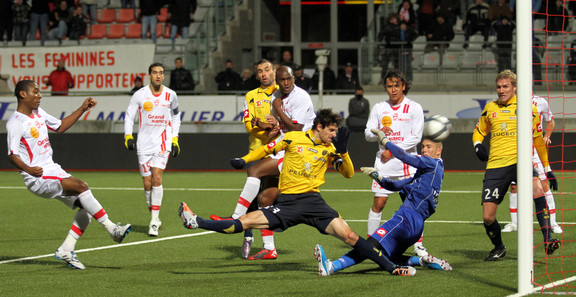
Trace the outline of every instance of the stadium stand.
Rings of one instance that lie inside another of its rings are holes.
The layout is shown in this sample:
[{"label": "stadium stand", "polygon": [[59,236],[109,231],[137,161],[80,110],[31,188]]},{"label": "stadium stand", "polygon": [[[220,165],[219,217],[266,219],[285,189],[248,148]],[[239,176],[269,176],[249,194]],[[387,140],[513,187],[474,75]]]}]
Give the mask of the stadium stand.
[{"label": "stadium stand", "polygon": [[116,20],[117,23],[131,23],[136,21],[135,16],[134,9],[128,8],[124,8],[126,9],[119,9],[118,12],[118,16]]},{"label": "stadium stand", "polygon": [[91,26],[90,35],[88,35],[88,39],[101,39],[105,37],[107,33],[107,28],[105,24],[96,24]]},{"label": "stadium stand", "polygon": [[134,39],[139,38],[141,37],[141,33],[142,25],[139,23],[130,23],[132,24],[128,24],[127,32],[125,37],[127,38]]},{"label": "stadium stand", "polygon": [[123,24],[111,24],[109,28],[109,33],[105,36],[110,39],[117,39],[121,38],[125,36],[125,25]]},{"label": "stadium stand", "polygon": [[98,23],[103,24],[113,23],[116,19],[116,9],[112,9],[106,8],[105,9],[101,9],[100,12],[99,17],[97,21]]}]

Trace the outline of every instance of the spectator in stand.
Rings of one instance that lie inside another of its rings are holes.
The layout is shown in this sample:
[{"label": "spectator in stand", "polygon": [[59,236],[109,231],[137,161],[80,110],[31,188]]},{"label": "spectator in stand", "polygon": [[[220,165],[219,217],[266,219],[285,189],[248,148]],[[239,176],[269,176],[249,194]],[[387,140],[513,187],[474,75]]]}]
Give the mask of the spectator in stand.
[{"label": "spectator in stand", "polygon": [[533,40],[532,57],[533,69],[532,67],[533,76],[533,80],[535,85],[542,85],[542,58],[545,52],[545,47],[541,40],[535,36],[534,31],[532,35]]},{"label": "spectator in stand", "polygon": [[132,95],[137,91],[143,87],[143,82],[141,77],[136,77],[134,80],[134,86],[132,90],[130,91],[130,95]]},{"label": "spectator in stand", "polygon": [[491,4],[493,5],[490,5],[489,13],[488,17],[493,26],[495,21],[499,21],[504,17],[506,17],[510,21],[513,17],[510,8],[506,2],[506,0],[496,0],[498,1]]},{"label": "spectator in stand", "polygon": [[310,93],[311,89],[312,91],[313,82],[311,78],[304,74],[302,69],[300,65],[295,65],[294,72],[295,81],[295,85],[305,90],[306,92]]},{"label": "spectator in stand", "polygon": [[68,29],[68,22],[70,14],[69,15],[68,4],[66,0],[60,0],[58,6],[58,7],[51,12],[49,16],[49,40],[58,40],[59,44],[63,43],[62,42],[62,38],[67,35]]},{"label": "spectator in stand", "polygon": [[[3,41],[5,45],[12,40],[13,34],[13,25],[12,0],[1,0],[0,3],[0,41]],[[6,39],[4,39],[4,33],[6,33]]]},{"label": "spectator in stand", "polygon": [[399,20],[400,24],[402,22],[406,23],[407,27],[415,28],[416,20],[416,15],[411,2],[410,0],[403,0],[401,4],[399,6],[397,15],[398,15]]},{"label": "spectator in stand", "polygon": [[172,46],[174,46],[177,33],[180,31],[182,39],[187,39],[188,35],[189,27],[192,20],[197,7],[197,0],[170,0],[168,7],[169,18],[171,25],[170,33],[170,37],[172,41]]},{"label": "spectator in stand", "polygon": [[392,39],[393,35],[398,29],[399,25],[398,20],[398,15],[394,14],[390,14],[387,19],[378,36],[378,41],[386,43],[382,53],[381,64],[382,69],[381,76],[382,80],[388,71],[390,62],[392,63],[393,69],[399,68],[399,60],[400,44],[398,44],[397,40],[393,41]]},{"label": "spectator in stand", "polygon": [[246,68],[247,69],[244,69],[241,76],[242,78],[242,90],[249,91],[258,88],[260,85],[260,83],[250,69]]},{"label": "spectator in stand", "polygon": [[57,69],[51,72],[46,83],[47,86],[52,86],[51,95],[54,96],[67,96],[70,88],[74,88],[74,81],[70,72],[65,69],[65,59],[58,60]]},{"label": "spectator in stand", "polygon": [[438,0],[417,0],[418,8],[417,12],[418,18],[418,31],[419,35],[426,35],[432,25],[435,21],[435,15],[438,4]]},{"label": "spectator in stand", "polygon": [[[534,13],[538,13],[542,7],[542,0],[532,0],[532,10]],[[515,16],[515,8],[516,0],[511,0],[509,1],[509,5],[510,11],[512,16]],[[575,3],[576,5],[576,2],[569,2],[571,3]],[[533,18],[537,17],[533,15]]]},{"label": "spectator in stand", "polygon": [[[326,65],[323,72],[323,89],[325,93],[331,93],[329,92],[325,92],[328,90],[332,90],[336,89],[337,82],[336,80],[336,76],[334,72],[327,63]],[[315,90],[319,90],[319,76],[320,72],[317,68],[312,78],[313,82],[313,89]]]},{"label": "spectator in stand", "polygon": [[344,71],[339,74],[337,81],[337,89],[342,90],[356,90],[359,86],[360,88],[360,84],[357,71],[354,69],[352,63],[348,62],[349,63],[346,63]]},{"label": "spectator in stand", "polygon": [[512,58],[511,60],[512,52],[512,44],[515,27],[515,25],[513,21],[507,17],[502,17],[500,21],[494,23],[494,28],[496,32],[497,38],[497,55],[498,71],[499,73],[507,69],[512,69],[512,64],[511,66]]},{"label": "spectator in stand", "polygon": [[29,23],[29,17],[30,7],[26,1],[22,0],[15,0],[12,6],[13,21],[14,27],[14,40],[18,41],[22,41],[22,45],[26,47],[26,41],[30,24]]},{"label": "spectator in stand", "polygon": [[475,4],[468,9],[465,22],[463,26],[465,42],[462,47],[466,50],[469,46],[469,37],[477,32],[481,32],[483,36],[484,40],[483,48],[486,48],[490,32],[490,21],[488,17],[489,11],[489,5],[482,0],[475,0]]},{"label": "spectator in stand", "polygon": [[351,98],[349,101],[348,109],[349,115],[346,121],[346,125],[350,131],[355,132],[362,132],[365,130],[367,121],[370,113],[370,104],[368,100],[363,97],[363,89],[361,86],[357,86],[355,93],[355,97]]},{"label": "spectator in stand", "polygon": [[570,16],[567,10],[564,6],[562,0],[556,0],[552,3],[548,4],[547,22],[547,26],[544,30],[551,31],[550,34],[555,35],[567,29],[569,25],[569,20]]},{"label": "spectator in stand", "polygon": [[391,41],[401,44],[398,50],[399,68],[405,74],[407,78],[411,81],[413,76],[412,63],[413,57],[412,55],[413,43],[418,36],[417,32],[412,28],[407,26],[406,23],[402,22],[391,35]]},{"label": "spectator in stand", "polygon": [[47,29],[50,10],[49,5],[49,0],[32,0],[32,4],[30,12],[30,25],[29,36],[28,40],[35,40],[38,29],[40,30],[41,46],[44,46],[47,36]]},{"label": "spectator in stand", "polygon": [[88,22],[88,18],[84,13],[83,6],[79,5],[74,10],[73,14],[70,18],[68,22],[68,27],[69,29],[68,36],[70,40],[77,40],[77,43],[80,44],[80,37],[86,35],[86,31]]},{"label": "spectator in stand", "polygon": [[122,0],[121,3],[121,8],[132,8],[136,10],[137,9],[135,4],[135,0]]},{"label": "spectator in stand", "polygon": [[455,35],[452,25],[445,21],[445,18],[441,15],[437,15],[436,21],[432,26],[430,30],[427,35],[427,44],[425,48],[424,53],[429,53],[433,50],[437,48],[439,54],[442,55],[449,46],[449,42],[452,41]]},{"label": "spectator in stand", "polygon": [[[280,63],[280,66],[289,66],[293,71],[296,65],[293,61],[293,59],[292,52],[289,50],[283,50],[282,55],[282,59]],[[277,67],[276,69],[278,69]]]},{"label": "spectator in stand", "polygon": [[80,0],[79,2],[81,5],[84,13],[88,14],[90,18],[90,24],[93,25],[97,23],[97,0]]},{"label": "spectator in stand", "polygon": [[170,77],[170,81],[169,88],[175,91],[180,91],[189,92],[193,91],[195,87],[195,83],[192,77],[191,72],[183,67],[183,62],[182,58],[178,57],[175,60],[175,69],[171,72]]},{"label": "spectator in stand", "polygon": [[437,14],[443,15],[447,23],[448,23],[452,26],[456,25],[456,20],[457,18],[460,14],[460,0],[439,0],[439,4],[436,11]]},{"label": "spectator in stand", "polygon": [[146,40],[146,36],[149,30],[150,32],[151,38],[155,44],[157,40],[156,33],[156,28],[158,21],[157,16],[159,13],[162,3],[161,1],[153,0],[139,0],[140,5],[139,16],[141,17],[142,27],[142,34],[141,38]]},{"label": "spectator in stand", "polygon": [[242,86],[242,78],[238,73],[233,70],[233,62],[229,59],[225,61],[225,70],[218,73],[214,80],[218,83],[218,91],[226,91],[241,90]]}]

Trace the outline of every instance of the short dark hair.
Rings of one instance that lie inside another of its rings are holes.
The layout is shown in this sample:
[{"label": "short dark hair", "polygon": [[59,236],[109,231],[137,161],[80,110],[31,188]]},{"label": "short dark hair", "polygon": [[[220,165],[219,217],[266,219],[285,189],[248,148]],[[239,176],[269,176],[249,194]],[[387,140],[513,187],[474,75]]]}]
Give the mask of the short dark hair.
[{"label": "short dark hair", "polygon": [[179,60],[182,61],[182,58],[181,57],[177,57],[176,59],[175,57],[175,62]]},{"label": "short dark hair", "polygon": [[151,74],[152,70],[154,67],[158,67],[158,66],[163,68],[164,71],[165,67],[162,63],[156,62],[154,63],[153,63],[149,66],[148,70],[148,74]]},{"label": "short dark hair", "polygon": [[34,84],[35,84],[35,81],[31,80],[22,80],[18,82],[15,87],[15,93],[14,93],[17,99],[22,99],[24,98],[20,96],[19,92],[22,91],[27,91],[29,87],[29,85]]},{"label": "short dark hair", "polygon": [[256,66],[266,63],[270,63],[272,66],[272,70],[275,70],[274,63],[273,64],[270,60],[266,59],[263,59],[259,60],[257,63],[256,61]]},{"label": "short dark hair", "polygon": [[403,72],[402,72],[398,69],[391,69],[391,70],[387,72],[384,78],[384,83],[386,83],[386,80],[390,78],[396,78],[400,80],[405,86],[405,90],[403,92],[404,95],[408,95],[407,94],[411,86],[411,82],[407,79]]},{"label": "short dark hair", "polygon": [[315,129],[318,125],[322,125],[322,127],[326,127],[332,124],[337,124],[335,125],[340,126],[343,120],[341,116],[338,114],[333,112],[331,108],[324,108],[316,112],[316,117],[313,124],[313,125]]}]

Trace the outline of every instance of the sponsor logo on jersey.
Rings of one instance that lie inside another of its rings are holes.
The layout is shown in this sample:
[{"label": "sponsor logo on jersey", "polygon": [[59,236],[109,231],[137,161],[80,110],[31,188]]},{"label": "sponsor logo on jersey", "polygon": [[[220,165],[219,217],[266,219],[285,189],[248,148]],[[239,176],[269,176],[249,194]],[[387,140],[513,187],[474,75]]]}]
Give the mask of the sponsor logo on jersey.
[{"label": "sponsor logo on jersey", "polygon": [[316,153],[318,153],[318,151],[314,149],[309,147],[310,148],[306,148],[310,151]]},{"label": "sponsor logo on jersey", "polygon": [[512,111],[508,110],[501,110],[502,113],[509,113]]},{"label": "sponsor logo on jersey", "polygon": [[257,101],[256,104],[257,107],[261,107],[262,105],[262,101]]},{"label": "sponsor logo on jersey", "polygon": [[276,145],[276,141],[277,140],[273,141],[267,144],[267,148],[270,149],[271,149]]},{"label": "sponsor logo on jersey", "polygon": [[37,128],[35,127],[31,127],[30,132],[31,136],[36,139],[37,138],[39,137],[39,132]]},{"label": "sponsor logo on jersey", "polygon": [[249,110],[248,109],[244,111],[244,118],[248,118],[249,116]]},{"label": "sponsor logo on jersey", "polygon": [[311,172],[311,164],[309,162],[305,162],[307,163],[304,163],[304,170],[307,172]]},{"label": "sponsor logo on jersey", "polygon": [[297,150],[296,148],[297,153],[303,153],[303,147],[301,146],[297,146]]},{"label": "sponsor logo on jersey", "polygon": [[153,109],[153,105],[152,102],[148,101],[146,101],[145,103],[144,101],[143,107],[145,111],[149,112]]},{"label": "sponsor logo on jersey", "polygon": [[382,237],[384,237],[386,235],[387,231],[385,229],[381,228],[380,228],[376,231],[376,235],[377,234]]},{"label": "sponsor logo on jersey", "polygon": [[491,118],[495,118],[497,116],[497,112],[493,112],[491,116],[493,117]]},{"label": "sponsor logo on jersey", "polygon": [[[386,127],[390,127],[392,123],[392,118],[388,116],[384,116],[381,120],[382,125]],[[396,117],[396,114],[395,115]]]},{"label": "sponsor logo on jersey", "polygon": [[155,99],[154,102],[154,106],[159,106],[160,102],[160,100],[159,99]]}]

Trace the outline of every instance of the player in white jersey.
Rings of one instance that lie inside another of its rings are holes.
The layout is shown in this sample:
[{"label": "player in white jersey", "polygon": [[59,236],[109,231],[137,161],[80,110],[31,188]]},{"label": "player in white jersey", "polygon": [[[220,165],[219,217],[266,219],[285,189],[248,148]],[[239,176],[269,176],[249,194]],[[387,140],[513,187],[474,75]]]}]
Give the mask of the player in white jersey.
[{"label": "player in white jersey", "polygon": [[[553,233],[562,233],[563,231],[556,221],[556,211],[554,197],[548,185],[548,179],[541,161],[534,147],[533,154],[533,165],[538,172],[545,195],[549,213],[550,215],[550,223]],[[550,137],[554,129],[555,125],[553,114],[547,101],[541,97],[533,95],[532,98],[532,103],[537,109],[542,123],[546,121],[546,130],[543,137],[546,145],[551,143]],[[517,187],[515,183],[511,186],[510,193],[509,208],[511,219],[511,223],[507,224],[502,230],[502,232],[510,232],[517,231],[518,218],[517,213]],[[557,190],[557,182],[555,180],[552,185],[553,190]]]},{"label": "player in white jersey", "polygon": [[[410,88],[410,84],[403,73],[396,69],[388,72],[384,79],[386,91],[390,99],[375,104],[372,109],[366,125],[365,134],[366,141],[376,142],[378,138],[372,133],[371,129],[381,130],[386,134],[389,140],[410,154],[417,155],[417,146],[421,140],[423,131],[424,117],[421,105],[405,96]],[[396,158],[384,147],[380,145],[376,156],[374,166],[378,171],[380,175],[390,179],[397,180],[410,178],[417,170]],[[371,189],[374,193],[374,200],[368,216],[368,234],[373,234],[381,223],[382,210],[385,206],[389,196],[392,192],[381,187],[378,183],[373,181]],[[415,252],[425,254],[421,239],[415,245]]]},{"label": "player in white jersey", "polygon": [[95,106],[97,102],[91,98],[87,98],[79,108],[66,118],[60,120],[46,113],[43,109],[39,107],[42,96],[37,83],[30,80],[22,80],[17,83],[15,89],[15,95],[17,99],[17,109],[10,117],[6,124],[7,134],[8,156],[10,161],[20,172],[29,191],[42,198],[59,200],[72,209],[79,208],[75,216],[71,227],[65,240],[55,253],[57,259],[66,261],[73,269],[85,269],[84,265],[79,261],[74,251],[76,242],[85,231],[93,217],[104,226],[114,240],[120,243],[133,227],[129,224],[123,225],[115,224],[110,221],[106,212],[98,201],[93,195],[85,182],[72,176],[52,160],[52,148],[49,140],[48,129],[61,133],[69,129],[80,117],[83,113]]},{"label": "player in white jersey", "polygon": [[178,106],[177,96],[174,91],[163,85],[165,67],[160,63],[153,63],[148,67],[149,86],[141,88],[132,97],[127,109],[124,126],[125,142],[126,149],[134,150],[134,139],[132,135],[135,115],[138,115],[139,121],[138,137],[136,145],[140,172],[143,180],[146,203],[151,214],[148,236],[158,236],[158,230],[162,223],[159,217],[160,208],[162,203],[163,195],[162,176],[167,164],[170,154],[175,158],[181,151],[178,142],[178,135],[181,121]]},{"label": "player in white jersey", "polygon": [[[315,116],[314,108],[310,97],[307,92],[295,85],[295,81],[293,70],[287,66],[280,66],[276,73],[276,79],[279,89],[272,94],[272,107],[273,115],[266,118],[274,127],[270,133],[270,137],[290,131],[305,131],[312,128]],[[277,154],[269,156],[248,169],[248,178],[241,195],[245,199],[251,201],[257,196],[261,181],[260,178],[267,176],[279,176],[282,164],[283,151]],[[264,247],[260,252],[248,258],[250,260],[277,259],[277,254],[276,249],[271,249]],[[265,207],[274,204],[279,193],[276,187],[276,191],[270,190],[271,195],[260,195],[258,201],[260,207]],[[233,168],[242,169],[246,165],[243,159],[234,157],[231,161]]]}]

